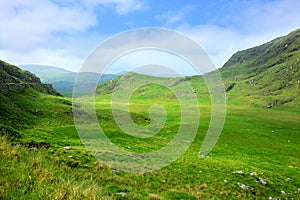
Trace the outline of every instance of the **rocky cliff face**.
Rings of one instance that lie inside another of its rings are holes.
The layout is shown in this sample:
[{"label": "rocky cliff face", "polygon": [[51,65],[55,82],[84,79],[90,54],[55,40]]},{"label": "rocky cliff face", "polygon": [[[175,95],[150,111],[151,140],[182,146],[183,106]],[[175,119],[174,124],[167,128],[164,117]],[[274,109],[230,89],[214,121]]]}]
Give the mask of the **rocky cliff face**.
[{"label": "rocky cliff face", "polygon": [[21,69],[15,66],[0,60],[0,92],[3,92],[11,90],[16,90],[30,88],[36,89],[40,91],[55,95],[60,95],[58,92],[53,89],[51,84],[43,84],[38,77],[31,73],[27,71]]}]

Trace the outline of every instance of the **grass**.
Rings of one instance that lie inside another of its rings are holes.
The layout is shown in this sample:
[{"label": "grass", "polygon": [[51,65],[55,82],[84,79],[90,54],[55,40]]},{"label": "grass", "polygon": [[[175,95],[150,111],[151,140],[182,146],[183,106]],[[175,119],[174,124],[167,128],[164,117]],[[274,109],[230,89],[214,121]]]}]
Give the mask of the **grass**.
[{"label": "grass", "polygon": [[257,107],[284,107],[293,108],[299,111],[300,79],[300,45],[300,30],[298,29],[285,36],[281,37],[259,46],[258,46],[235,53],[224,65],[220,70],[223,78],[226,82],[226,86],[235,83],[234,88],[228,92],[229,96],[229,103],[235,103],[239,99],[240,103],[252,104]]},{"label": "grass", "polygon": [[[3,102],[2,106],[1,123],[17,129],[20,136],[17,140],[9,141],[7,135],[1,138],[0,147],[1,162],[0,169],[0,198],[7,199],[153,199],[246,199],[254,198],[265,199],[271,196],[275,198],[298,198],[297,190],[300,186],[299,168],[300,164],[300,127],[299,123],[300,113],[290,108],[263,109],[254,105],[246,106],[239,100],[234,101],[228,106],[226,121],[221,137],[213,150],[208,157],[201,159],[198,154],[210,121],[210,112],[209,99],[204,97],[206,92],[198,93],[201,116],[197,135],[189,148],[181,157],[171,164],[157,171],[140,174],[134,174],[112,169],[97,160],[85,149],[78,136],[72,119],[70,99],[63,97],[50,96],[31,89],[15,91],[1,96]],[[113,142],[125,149],[130,146],[130,151],[139,152],[149,152],[159,149],[170,141],[178,129],[180,123],[178,102],[170,91],[149,84],[146,91],[142,92],[136,91],[130,99],[130,115],[137,124],[144,126],[150,123],[148,108],[154,103],[161,103],[165,106],[168,116],[165,126],[158,134],[150,138],[137,138],[124,134],[116,124],[111,111],[110,94],[98,95],[96,99],[96,109],[99,122],[107,135]],[[50,144],[49,148],[36,148],[27,144],[33,143],[39,144],[43,142]],[[250,191],[239,187],[238,182],[253,187],[254,194]],[[203,85],[198,81],[191,79],[192,83],[200,90]],[[75,150],[65,151],[63,146],[73,146]],[[264,179],[268,184],[264,185],[258,181],[259,177]],[[242,170],[244,174],[237,174],[232,172]],[[288,196],[282,196],[281,190],[285,191]],[[250,172],[256,172],[257,176],[250,176]],[[10,102],[4,99],[10,96]],[[188,98],[190,93],[185,93]]]}]

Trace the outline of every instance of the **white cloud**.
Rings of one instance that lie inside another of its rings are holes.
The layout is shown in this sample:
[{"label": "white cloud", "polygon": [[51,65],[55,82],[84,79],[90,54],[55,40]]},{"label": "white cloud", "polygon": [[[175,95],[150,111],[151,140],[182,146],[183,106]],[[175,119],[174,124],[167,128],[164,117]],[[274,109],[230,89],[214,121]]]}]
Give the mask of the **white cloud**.
[{"label": "white cloud", "polygon": [[242,39],[234,30],[224,28],[214,25],[207,25],[189,26],[185,25],[177,28],[178,31],[184,33],[189,37],[197,42],[207,53],[213,61],[215,63],[216,67],[220,67],[240,46],[242,41],[238,41]]},{"label": "white cloud", "polygon": [[291,29],[295,29],[300,26],[300,14],[299,9],[300,5],[300,1],[286,0],[276,0],[271,2],[262,3],[258,1],[258,3],[254,3],[252,4],[248,2],[242,10],[238,12],[236,17],[234,18],[241,29],[250,33],[255,33],[263,34],[266,32],[274,32],[274,34],[285,34]]},{"label": "white cloud", "polygon": [[[16,64],[33,63],[55,65],[75,70],[82,64],[83,60],[94,46],[104,39],[104,35],[97,34],[91,35],[89,30],[98,25],[101,21],[107,19],[100,19],[98,13],[103,9],[110,9],[120,15],[125,15],[135,11],[147,10],[147,6],[140,0],[64,0],[10,0],[8,1],[0,1],[0,59],[6,60]],[[186,34],[200,44],[207,52],[215,63],[217,67],[221,66],[229,59],[231,55],[237,51],[261,44],[281,35],[284,35],[293,30],[300,27],[300,13],[298,9],[300,6],[300,1],[284,0],[275,0],[267,2],[258,1],[239,1],[239,5],[232,6],[239,9],[228,9],[228,12],[219,19],[214,18],[207,24],[198,24],[193,21],[194,26],[185,19],[187,12],[202,12],[194,7],[188,6],[184,6],[178,10],[168,11],[155,17],[164,22],[167,27],[172,27],[177,30]],[[138,20],[133,22],[138,23]]]},{"label": "white cloud", "polygon": [[98,6],[111,7],[115,10],[116,10],[119,15],[125,15],[131,12],[145,10],[148,8],[147,5],[142,2],[138,0],[84,0],[84,5],[89,8],[92,9],[93,9]]},{"label": "white cloud", "polygon": [[[202,73],[211,71],[215,69],[211,61],[202,49],[194,42],[190,40],[185,36],[176,32],[167,29],[151,28],[147,28],[143,29],[139,29],[125,32],[107,40],[93,52],[83,65],[82,71],[92,71],[102,73],[106,70],[110,73],[125,71],[127,71],[133,68],[143,65],[162,65],[167,66],[182,74],[187,75]],[[114,61],[113,66],[107,67]]]},{"label": "white cloud", "polygon": [[97,23],[97,19],[96,15],[75,4],[68,7],[62,7],[50,1],[28,0],[18,1],[15,0],[11,1],[1,1],[0,5],[1,9],[0,20],[0,29],[2,30],[0,33],[1,49],[9,49],[15,51],[27,51],[39,45],[48,45],[52,38],[56,34],[69,34],[78,31],[83,31]]},{"label": "white cloud", "polygon": [[78,69],[91,49],[103,39],[103,35],[90,33],[89,29],[98,25],[98,12],[97,8],[102,7],[111,6],[119,15],[124,15],[137,10],[141,10],[147,7],[138,0],[98,0],[94,1],[86,0],[78,1],[64,0],[10,0],[8,1],[0,1],[0,59],[10,61],[15,64],[34,63],[40,64],[55,65],[74,70]]},{"label": "white cloud", "polygon": [[300,6],[300,1],[278,0],[276,1],[272,1],[264,4],[260,2],[258,3],[253,3],[248,1],[244,2],[244,6],[240,6],[241,9],[227,14],[225,20],[224,18],[216,20],[215,24],[196,25],[192,26],[185,23],[175,28],[179,31],[186,34],[197,42],[203,47],[214,62],[217,67],[221,67],[235,52],[265,43],[277,37],[285,35],[294,30],[300,27],[300,13],[298,9]]}]

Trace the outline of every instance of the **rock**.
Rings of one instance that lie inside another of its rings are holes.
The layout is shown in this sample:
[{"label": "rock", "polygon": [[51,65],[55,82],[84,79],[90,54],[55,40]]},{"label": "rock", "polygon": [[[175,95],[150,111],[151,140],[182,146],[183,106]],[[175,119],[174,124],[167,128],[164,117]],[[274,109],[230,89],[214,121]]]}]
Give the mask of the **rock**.
[{"label": "rock", "polygon": [[33,151],[37,151],[39,150],[35,147],[31,147],[33,148],[31,148],[29,149]]},{"label": "rock", "polygon": [[239,182],[237,183],[240,188],[245,189],[246,189],[253,194],[257,194],[254,192],[254,190],[255,189],[250,186],[245,185]]},{"label": "rock", "polygon": [[258,181],[264,185],[268,184],[267,183],[265,180],[259,177],[258,180]]},{"label": "rock", "polygon": [[250,176],[257,176],[256,172],[252,172],[251,171]]},{"label": "rock", "polygon": [[173,87],[177,85],[182,82],[188,81],[192,78],[188,77],[184,77],[182,78],[181,78],[175,82],[168,85],[168,87]]},{"label": "rock", "polygon": [[243,171],[239,170],[240,171],[235,171],[232,173],[237,174],[244,174]]},{"label": "rock", "polygon": [[284,196],[286,196],[287,195],[285,191],[281,190],[281,194]]},{"label": "rock", "polygon": [[203,159],[203,158],[207,157],[205,155],[201,154],[198,156]]},{"label": "rock", "polygon": [[118,192],[117,194],[122,196],[123,197],[127,195],[127,193],[125,192]]},{"label": "rock", "polygon": [[141,89],[140,92],[142,93],[146,91],[148,89],[145,87]]},{"label": "rock", "polygon": [[248,189],[248,186],[245,185],[239,182],[237,183],[240,188],[244,189]]},{"label": "rock", "polygon": [[233,90],[233,88],[235,85],[235,83],[230,84],[226,89],[226,92],[230,91],[232,88]]},{"label": "rock", "polygon": [[75,150],[75,148],[68,146],[66,146],[65,145],[64,150]]},{"label": "rock", "polygon": [[36,149],[41,148],[49,148],[50,146],[50,144],[46,142],[39,142],[39,143],[34,141],[30,141],[32,142],[21,143],[18,145],[23,146],[29,148],[38,148]]}]

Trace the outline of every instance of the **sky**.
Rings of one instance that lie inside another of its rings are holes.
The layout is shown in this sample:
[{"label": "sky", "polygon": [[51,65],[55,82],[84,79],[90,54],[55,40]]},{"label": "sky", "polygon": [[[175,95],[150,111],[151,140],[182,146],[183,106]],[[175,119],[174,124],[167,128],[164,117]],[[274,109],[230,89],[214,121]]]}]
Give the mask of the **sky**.
[{"label": "sky", "polygon": [[137,28],[150,27],[168,28],[186,35],[199,44],[212,60],[216,67],[221,67],[235,52],[261,44],[280,36],[285,35],[300,27],[300,1],[294,0],[173,0],[12,0],[6,1],[0,0],[0,59],[16,65],[29,64],[36,64],[60,67],[72,71],[78,71],[91,52],[102,42],[116,34]]}]

